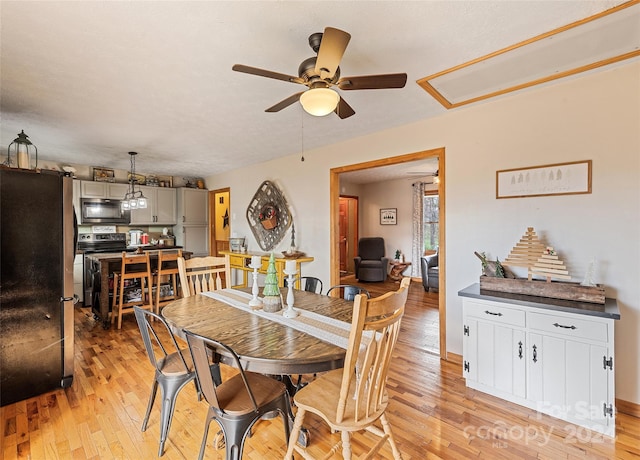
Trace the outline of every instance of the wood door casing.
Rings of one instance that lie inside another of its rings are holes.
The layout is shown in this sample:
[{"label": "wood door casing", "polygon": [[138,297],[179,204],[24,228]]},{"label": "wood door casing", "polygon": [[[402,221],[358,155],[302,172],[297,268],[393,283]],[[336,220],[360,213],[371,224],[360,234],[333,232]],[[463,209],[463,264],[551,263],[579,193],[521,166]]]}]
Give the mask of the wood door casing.
[{"label": "wood door casing", "polygon": [[446,323],[446,292],[446,239],[445,213],[446,205],[446,174],[445,147],[422,151],[337,167],[330,169],[329,183],[330,195],[330,264],[331,268],[330,281],[331,285],[340,283],[340,259],[339,248],[340,244],[339,225],[340,174],[348,172],[410,162],[437,156],[440,181],[439,192],[440,209],[439,214],[440,233],[439,237],[440,269],[439,313],[440,355],[443,360],[454,360],[459,359],[459,355],[447,356]]}]

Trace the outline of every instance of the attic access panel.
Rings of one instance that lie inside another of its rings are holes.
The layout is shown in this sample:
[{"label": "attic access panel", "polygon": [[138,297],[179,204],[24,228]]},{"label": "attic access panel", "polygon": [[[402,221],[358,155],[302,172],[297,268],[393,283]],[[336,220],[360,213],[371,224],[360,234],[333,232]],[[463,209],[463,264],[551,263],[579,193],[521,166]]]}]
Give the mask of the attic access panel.
[{"label": "attic access panel", "polygon": [[289,211],[286,199],[276,185],[269,181],[264,181],[257,190],[247,209],[246,216],[251,229],[261,249],[265,251],[269,251],[282,241],[287,230],[290,226],[292,221],[291,215]]},{"label": "attic access panel", "polygon": [[453,108],[558,79],[635,57],[640,56],[640,4],[634,0],[598,14],[562,27],[455,67],[418,80],[417,83],[446,108]]}]

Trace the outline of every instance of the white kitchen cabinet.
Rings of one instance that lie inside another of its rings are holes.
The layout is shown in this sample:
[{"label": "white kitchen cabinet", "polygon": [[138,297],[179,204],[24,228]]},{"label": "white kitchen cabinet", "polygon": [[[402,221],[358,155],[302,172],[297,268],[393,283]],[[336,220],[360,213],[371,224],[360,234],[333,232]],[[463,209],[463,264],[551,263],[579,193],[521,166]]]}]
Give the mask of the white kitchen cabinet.
[{"label": "white kitchen cabinet", "polygon": [[208,232],[208,226],[177,226],[175,234],[176,238],[176,245],[182,246],[183,250],[193,252],[192,256],[196,257],[209,255]]},{"label": "white kitchen cabinet", "polygon": [[614,321],[620,317],[615,300],[607,298],[604,306],[531,297],[539,301],[522,300],[522,296],[505,295],[500,297],[481,294],[477,283],[459,292],[463,302],[463,372],[467,386],[519,404],[610,436],[615,436]]},{"label": "white kitchen cabinet", "polygon": [[131,225],[176,225],[176,189],[172,188],[166,188],[142,186],[140,189],[148,201],[147,208],[131,210]]},{"label": "white kitchen cabinet", "polygon": [[185,188],[177,188],[178,214],[178,224],[189,225],[208,225],[208,190]]},{"label": "white kitchen cabinet", "polygon": [[80,209],[81,187],[81,181],[74,178],[72,187],[73,201],[73,205],[76,219],[78,223],[81,221]]},{"label": "white kitchen cabinet", "polygon": [[84,268],[84,254],[76,254],[74,260],[73,274],[74,292],[80,302],[84,302],[84,290],[83,286]]},{"label": "white kitchen cabinet", "polygon": [[107,186],[106,197],[104,198],[122,200],[129,189],[129,184],[117,183],[108,183]]},{"label": "white kitchen cabinet", "polygon": [[81,187],[80,193],[82,198],[106,198],[107,192],[107,184],[109,184],[105,182],[87,181],[81,181],[80,187]]},{"label": "white kitchen cabinet", "polygon": [[97,198],[116,199],[120,200],[124,198],[125,194],[128,190],[130,184],[87,181],[80,181],[80,198]]}]

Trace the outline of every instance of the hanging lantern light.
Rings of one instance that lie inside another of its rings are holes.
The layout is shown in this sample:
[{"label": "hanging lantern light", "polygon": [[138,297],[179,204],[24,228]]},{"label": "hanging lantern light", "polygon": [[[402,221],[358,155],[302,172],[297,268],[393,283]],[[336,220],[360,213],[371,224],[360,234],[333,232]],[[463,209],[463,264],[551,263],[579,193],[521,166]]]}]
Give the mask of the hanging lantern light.
[{"label": "hanging lantern light", "polygon": [[142,190],[138,189],[136,192],[136,182],[137,184],[135,165],[135,157],[138,152],[129,152],[130,157],[130,161],[129,188],[121,202],[121,206],[123,210],[140,209],[147,208],[148,202],[147,198],[143,194]]},{"label": "hanging lantern light", "polygon": [[23,129],[19,135],[8,147],[7,158],[4,164],[13,168],[31,169],[31,162],[32,150],[35,155],[35,162],[33,169],[37,168],[37,162],[38,158],[37,153],[37,147],[29,140]]}]

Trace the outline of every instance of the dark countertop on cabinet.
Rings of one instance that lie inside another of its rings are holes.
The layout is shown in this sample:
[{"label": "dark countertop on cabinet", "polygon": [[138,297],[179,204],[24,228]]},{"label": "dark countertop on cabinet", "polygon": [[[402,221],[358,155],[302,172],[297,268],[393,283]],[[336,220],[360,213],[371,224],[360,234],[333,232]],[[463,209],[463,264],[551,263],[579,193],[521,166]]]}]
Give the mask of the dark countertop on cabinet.
[{"label": "dark countertop on cabinet", "polygon": [[[120,261],[122,257],[122,251],[117,252],[103,253],[93,253],[87,254],[87,257],[100,262],[104,260],[113,261]],[[150,258],[157,258],[158,252],[161,250],[170,250],[181,249],[176,247],[158,247],[151,249],[147,248],[143,251],[149,253]],[[183,249],[182,253],[184,258],[190,258],[193,253],[189,251],[184,251]],[[135,254],[131,251],[127,251],[128,254]]]},{"label": "dark countertop on cabinet", "polygon": [[479,283],[475,283],[459,291],[458,295],[462,297],[474,298],[529,307],[592,316],[614,319],[620,319],[620,313],[618,308],[616,299],[610,298],[606,298],[604,304],[600,304],[574,301],[508,293],[481,289]]}]

